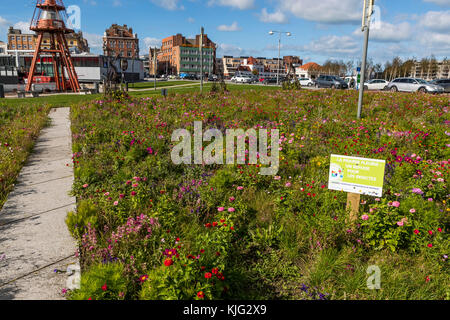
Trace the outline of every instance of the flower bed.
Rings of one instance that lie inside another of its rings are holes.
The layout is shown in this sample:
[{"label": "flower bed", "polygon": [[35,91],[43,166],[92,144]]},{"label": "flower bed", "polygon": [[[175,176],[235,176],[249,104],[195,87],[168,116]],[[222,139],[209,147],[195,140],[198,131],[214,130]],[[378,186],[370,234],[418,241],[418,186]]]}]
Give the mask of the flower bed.
[{"label": "flower bed", "polygon": [[41,129],[43,128],[47,121],[47,116],[49,108],[45,106],[30,106],[22,105],[14,106],[0,105],[0,198],[0,210],[7,198],[8,193],[12,190],[13,185],[37,138]]},{"label": "flower bed", "polygon": [[[204,96],[196,94],[117,101],[101,101],[72,107],[73,153],[75,180],[73,191],[79,201],[78,212],[69,214],[67,221],[71,232],[79,241],[83,273],[81,289],[71,293],[73,299],[432,299],[444,299],[448,294],[449,208],[447,204],[449,171],[448,118],[449,100],[444,96],[380,93],[368,95],[364,112],[368,116],[360,121],[355,120],[357,93],[352,91],[249,92]],[[280,166],[276,176],[259,176],[259,165],[175,165],[171,159],[171,133],[178,128],[192,130],[195,121],[202,121],[203,129],[216,128],[224,132],[228,128],[275,128],[280,130]],[[387,160],[383,199],[362,196],[359,220],[353,224],[347,222],[346,193],[327,190],[329,163],[331,153]],[[366,284],[368,267],[374,265],[381,269],[382,290],[368,290]]]}]

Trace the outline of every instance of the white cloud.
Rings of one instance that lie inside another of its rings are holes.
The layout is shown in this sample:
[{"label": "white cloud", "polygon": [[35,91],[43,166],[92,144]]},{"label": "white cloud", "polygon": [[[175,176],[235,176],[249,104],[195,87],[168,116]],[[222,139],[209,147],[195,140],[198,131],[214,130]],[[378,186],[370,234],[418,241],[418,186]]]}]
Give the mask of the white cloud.
[{"label": "white cloud", "polygon": [[217,27],[217,30],[227,32],[234,32],[242,30],[238,25],[239,24],[235,21],[230,25],[221,25]]},{"label": "white cloud", "polygon": [[450,32],[450,10],[446,10],[448,11],[430,11],[425,14],[420,21],[420,25],[431,30],[436,31]]},{"label": "white cloud", "polygon": [[[412,36],[412,27],[408,22],[404,22],[396,25],[386,22],[381,21],[377,27],[370,29],[370,40],[381,42],[397,42],[401,41],[410,40]],[[353,32],[353,35],[363,37],[360,27]]]},{"label": "white cloud", "polygon": [[353,23],[357,23],[361,21],[362,13],[362,1],[358,0],[282,0],[278,0],[281,11],[291,13],[297,17],[307,20],[323,23],[334,24]]},{"label": "white cloud", "polygon": [[187,21],[192,24],[193,23],[195,23],[195,19],[191,17],[189,17]]},{"label": "white cloud", "polygon": [[432,3],[442,6],[450,6],[450,0],[424,0],[425,2]]},{"label": "white cloud", "polygon": [[147,54],[149,53],[149,51],[150,47],[154,48],[155,47],[161,47],[161,44],[162,40],[160,39],[149,37],[145,37],[147,38],[142,39],[144,46],[140,46],[143,51]]},{"label": "white cloud", "polygon": [[215,5],[226,6],[242,10],[250,9],[254,7],[254,0],[209,0],[208,5],[211,6]]},{"label": "white cloud", "polygon": [[180,5],[178,5],[179,0],[152,0],[150,1],[157,5],[168,10],[172,10],[170,11],[177,10],[184,10],[184,6]]},{"label": "white cloud", "polygon": [[272,13],[268,13],[267,9],[263,8],[261,13],[260,16],[260,21],[264,22],[265,23],[273,23],[284,24],[288,22],[288,20],[285,14],[280,10],[278,10]]},{"label": "white cloud", "polygon": [[349,36],[344,36],[328,35],[312,41],[308,44],[303,46],[299,46],[293,47],[287,46],[283,47],[287,49],[293,48],[304,52],[313,53],[324,56],[344,56],[353,55],[359,52],[361,47],[359,43],[353,38]]},{"label": "white cloud", "polygon": [[20,21],[16,23],[12,26],[16,29],[18,29],[22,31],[22,33],[32,33],[32,31],[30,29],[30,22],[29,22]]}]

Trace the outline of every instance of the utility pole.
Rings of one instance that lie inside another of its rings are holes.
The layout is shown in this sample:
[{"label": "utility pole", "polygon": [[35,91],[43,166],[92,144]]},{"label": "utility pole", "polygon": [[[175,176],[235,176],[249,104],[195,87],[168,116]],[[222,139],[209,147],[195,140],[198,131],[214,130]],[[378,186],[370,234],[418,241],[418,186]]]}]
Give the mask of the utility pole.
[{"label": "utility pole", "polygon": [[364,88],[366,69],[367,56],[369,36],[370,26],[370,22],[373,11],[373,8],[375,0],[364,0],[363,16],[362,21],[362,30],[364,33],[364,38],[363,53],[361,71],[361,77],[359,93],[358,109],[357,118],[359,119],[361,118],[363,102],[364,94]]},{"label": "utility pole", "polygon": [[201,31],[200,48],[200,82],[201,80],[200,89],[201,93],[203,93],[203,43],[204,29],[205,28],[201,27]]},{"label": "utility pole", "polygon": [[154,76],[154,89],[156,92],[156,82],[157,66],[157,48],[155,45],[154,52],[153,62]]},{"label": "utility pole", "polygon": [[279,35],[278,48],[278,56],[277,73],[277,85],[279,85],[279,77],[280,69],[281,43],[281,38],[282,34],[286,34],[288,37],[292,35],[290,32],[276,31],[271,31],[270,30],[269,35],[273,35],[276,33],[280,34]]}]

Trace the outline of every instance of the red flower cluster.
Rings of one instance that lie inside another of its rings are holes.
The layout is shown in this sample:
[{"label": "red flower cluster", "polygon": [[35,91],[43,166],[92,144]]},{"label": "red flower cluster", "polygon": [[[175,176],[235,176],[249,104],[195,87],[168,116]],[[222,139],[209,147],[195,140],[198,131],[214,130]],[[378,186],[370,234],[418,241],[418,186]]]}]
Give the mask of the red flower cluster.
[{"label": "red flower cluster", "polygon": [[164,261],[164,265],[167,267],[171,266],[172,264],[173,266],[173,260],[171,259],[167,259]]}]

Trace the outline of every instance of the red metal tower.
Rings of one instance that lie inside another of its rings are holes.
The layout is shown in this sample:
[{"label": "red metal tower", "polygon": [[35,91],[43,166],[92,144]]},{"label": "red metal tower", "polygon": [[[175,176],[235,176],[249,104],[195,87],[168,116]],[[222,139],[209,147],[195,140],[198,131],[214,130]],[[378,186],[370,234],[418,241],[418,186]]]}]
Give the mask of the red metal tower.
[{"label": "red metal tower", "polygon": [[[66,27],[67,15],[65,7],[62,0],[37,0],[36,6],[30,26],[30,30],[35,31],[38,35],[34,55],[28,77],[26,91],[30,91],[33,81],[34,73],[36,69],[36,65],[41,53],[51,53],[53,60],[53,68],[57,91],[65,91],[69,86],[72,91],[76,92],[80,92],[80,87],[75,69],[72,60],[65,35],[75,31]],[[50,35],[50,49],[42,49],[41,46],[45,32]],[[66,83],[66,74],[68,77],[68,83]]]}]

